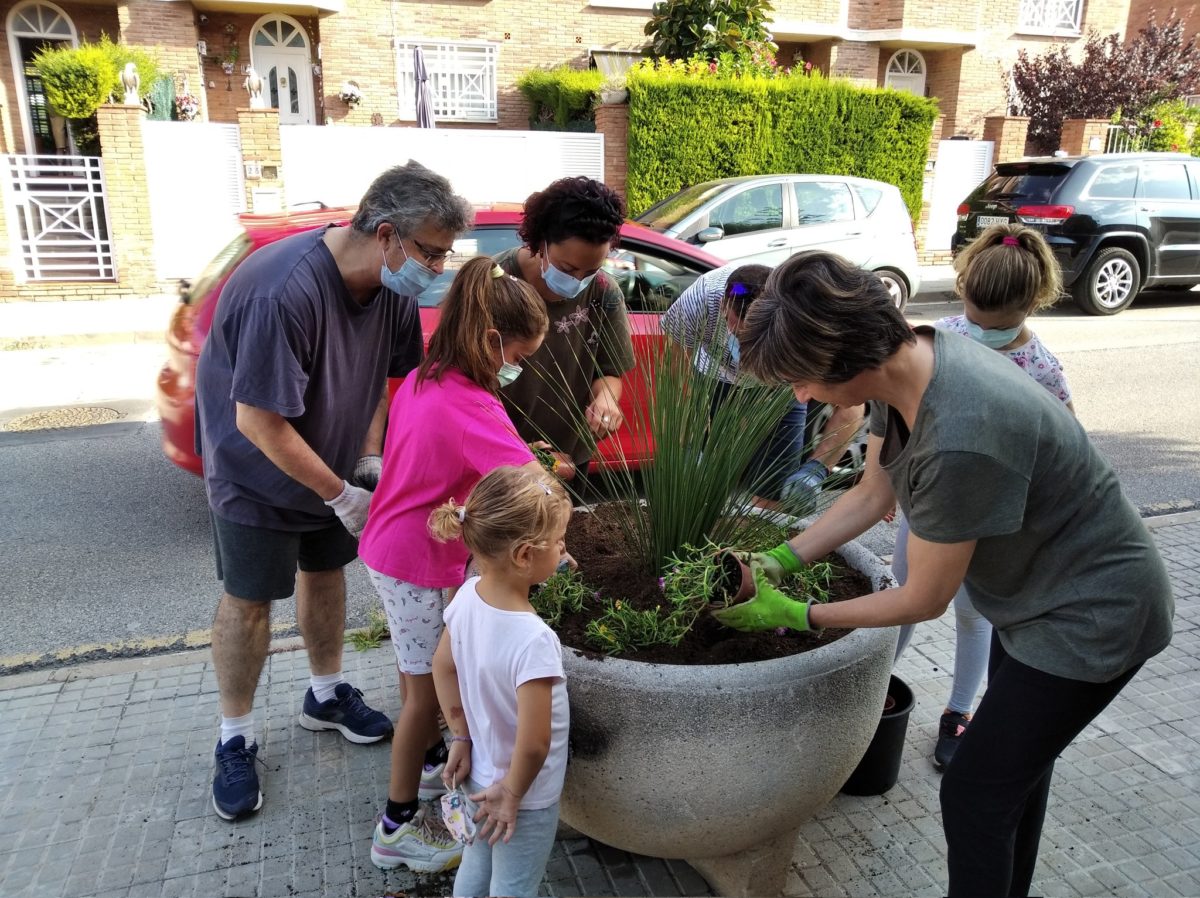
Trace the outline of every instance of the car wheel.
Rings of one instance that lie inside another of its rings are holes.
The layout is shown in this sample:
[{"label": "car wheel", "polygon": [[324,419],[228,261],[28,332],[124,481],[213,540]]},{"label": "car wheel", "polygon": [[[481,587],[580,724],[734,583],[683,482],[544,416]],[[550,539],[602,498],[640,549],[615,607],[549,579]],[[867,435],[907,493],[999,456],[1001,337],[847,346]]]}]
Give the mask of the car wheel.
[{"label": "car wheel", "polygon": [[1116,247],[1109,247],[1098,252],[1082,276],[1072,287],[1072,293],[1077,306],[1083,311],[1092,315],[1113,315],[1128,307],[1133,301],[1140,289],[1140,268],[1135,257],[1126,250]]},{"label": "car wheel", "polygon": [[889,269],[880,269],[875,272],[884,284],[898,309],[903,312],[907,304],[909,297],[909,290],[906,280],[898,273]]}]

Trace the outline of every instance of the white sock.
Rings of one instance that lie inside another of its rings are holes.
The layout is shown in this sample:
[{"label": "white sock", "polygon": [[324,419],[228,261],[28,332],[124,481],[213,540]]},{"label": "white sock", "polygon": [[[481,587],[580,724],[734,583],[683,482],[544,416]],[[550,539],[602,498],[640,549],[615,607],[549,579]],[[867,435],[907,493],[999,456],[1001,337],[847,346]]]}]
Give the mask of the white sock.
[{"label": "white sock", "polygon": [[249,748],[255,741],[253,712],[243,716],[237,717],[221,717],[220,734],[220,740],[223,745],[236,736],[240,735],[244,737],[246,747]]},{"label": "white sock", "polygon": [[340,671],[334,674],[326,675],[310,675],[310,685],[315,698],[319,702],[324,702],[334,698],[336,686],[345,682],[343,672]]}]

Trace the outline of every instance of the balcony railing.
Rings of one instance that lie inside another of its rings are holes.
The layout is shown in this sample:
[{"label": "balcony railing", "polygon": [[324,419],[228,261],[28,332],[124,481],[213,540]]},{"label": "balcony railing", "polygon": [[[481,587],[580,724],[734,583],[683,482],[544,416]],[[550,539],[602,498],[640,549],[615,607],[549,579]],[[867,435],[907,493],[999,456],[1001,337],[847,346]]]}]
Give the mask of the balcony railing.
[{"label": "balcony railing", "polygon": [[[495,122],[498,115],[496,78],[497,45],[485,43],[442,43],[421,41],[427,73],[435,120],[475,122]],[[396,41],[396,48],[399,82],[400,118],[414,121],[416,117],[415,95],[416,83],[413,67],[413,49],[417,41]]]},{"label": "balcony railing", "polygon": [[1021,0],[1019,15],[1019,30],[1025,33],[1064,34],[1079,34],[1081,30],[1083,4],[1083,0]]}]

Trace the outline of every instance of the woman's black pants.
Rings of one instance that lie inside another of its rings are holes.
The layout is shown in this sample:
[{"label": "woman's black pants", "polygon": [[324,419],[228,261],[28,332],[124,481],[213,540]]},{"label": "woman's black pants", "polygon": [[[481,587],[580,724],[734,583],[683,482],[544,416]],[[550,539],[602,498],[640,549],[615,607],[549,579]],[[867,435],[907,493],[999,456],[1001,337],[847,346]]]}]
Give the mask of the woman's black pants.
[{"label": "woman's black pants", "polygon": [[987,690],[941,782],[940,799],[946,840],[950,898],[976,898],[1026,896],[1030,891],[1055,759],[1110,702],[1138,671],[1140,664],[1108,683],[1091,683],[1050,675],[1023,664],[1009,656],[993,631]]}]

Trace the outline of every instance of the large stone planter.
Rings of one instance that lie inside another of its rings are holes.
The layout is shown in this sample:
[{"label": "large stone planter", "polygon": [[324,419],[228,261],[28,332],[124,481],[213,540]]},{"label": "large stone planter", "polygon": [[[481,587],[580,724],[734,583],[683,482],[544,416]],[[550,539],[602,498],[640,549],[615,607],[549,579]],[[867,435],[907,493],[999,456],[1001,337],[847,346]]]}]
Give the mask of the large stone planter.
[{"label": "large stone planter", "polygon": [[[571,712],[571,754],[560,813],[566,824],[603,843],[639,854],[688,860],[723,895],[772,895],[781,893],[800,826],[833,798],[863,755],[879,721],[895,650],[897,629],[859,629],[840,640],[802,655],[744,665],[674,666],[612,659],[594,660],[568,648],[564,653]],[[846,562],[868,576],[877,589],[893,584],[889,569],[863,546],[852,542],[839,551]]]}]

